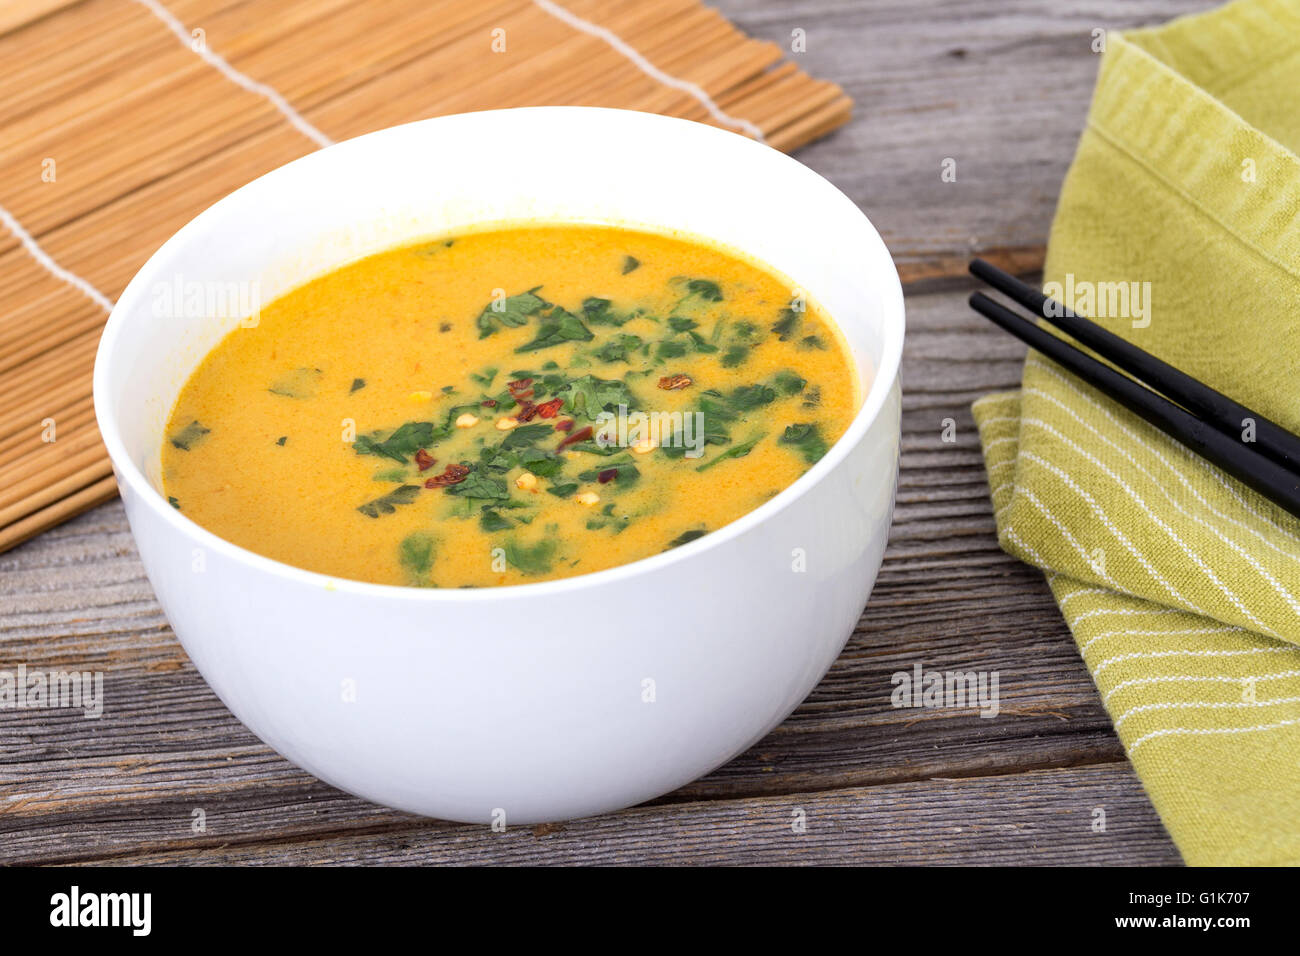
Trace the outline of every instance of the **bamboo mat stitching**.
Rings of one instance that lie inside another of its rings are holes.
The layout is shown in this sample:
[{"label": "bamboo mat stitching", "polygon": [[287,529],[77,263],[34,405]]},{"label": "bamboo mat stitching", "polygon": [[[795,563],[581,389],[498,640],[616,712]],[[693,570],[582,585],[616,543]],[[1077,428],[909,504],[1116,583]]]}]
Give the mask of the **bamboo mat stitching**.
[{"label": "bamboo mat stitching", "polygon": [[[662,84],[693,95],[718,122],[741,129],[760,142],[767,142],[760,128],[748,120],[730,116],[699,85],[672,76],[658,69],[634,48],[612,31],[579,17],[550,0],[533,0],[534,4],[547,13],[576,29],[602,39],[644,73]],[[273,87],[255,80],[235,68],[223,57],[209,49],[206,44],[196,47],[191,42],[192,32],[158,0],[135,0],[169,28],[181,42],[235,84],[266,99],[279,110],[294,127],[322,147],[332,145],[335,141],[309,122]],[[78,289],[107,311],[112,311],[114,302],[85,279],[60,266],[39,244],[8,210],[0,205],[0,220],[40,265],[60,280]]]},{"label": "bamboo mat stitching", "polygon": [[43,249],[35,239],[7,209],[0,205],[0,221],[19,241],[36,262],[61,281],[75,288],[98,304],[106,311],[111,311],[114,305],[114,301],[93,286],[89,281],[62,267]]},{"label": "bamboo mat stitching", "polygon": [[211,51],[205,43],[195,46],[192,41],[192,32],[162,4],[156,0],[136,0],[169,28],[185,46],[236,84],[267,99],[285,116],[294,127],[322,147],[332,145],[334,141],[308,121],[288,102],[286,98],[271,86],[254,80],[235,68],[221,56]]},{"label": "bamboo mat stitching", "polygon": [[603,40],[647,75],[663,84],[690,94],[698,100],[715,120],[732,127],[741,129],[760,142],[766,142],[765,136],[757,125],[747,120],[730,116],[697,84],[674,77],[658,69],[634,48],[611,30],[581,18],[550,0],[533,0],[534,4],[549,14],[575,28]]}]

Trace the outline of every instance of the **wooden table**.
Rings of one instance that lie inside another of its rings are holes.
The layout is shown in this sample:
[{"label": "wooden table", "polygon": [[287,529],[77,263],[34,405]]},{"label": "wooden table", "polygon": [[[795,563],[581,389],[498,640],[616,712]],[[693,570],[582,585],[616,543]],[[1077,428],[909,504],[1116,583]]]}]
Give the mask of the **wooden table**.
[{"label": "wooden table", "polygon": [[[793,30],[806,31],[805,69],[841,83],[858,103],[851,126],[800,153],[800,158],[836,183],[871,216],[900,264],[908,299],[901,479],[891,543],[870,603],[845,651],[806,702],[767,739],[716,772],[651,804],[599,818],[503,832],[406,816],[343,794],[288,764],[239,724],[210,691],[177,642],[151,592],[118,502],[103,506],[0,557],[0,667],[103,669],[105,714],[95,722],[74,711],[0,711],[0,862],[237,863],[1009,863],[1172,864],[1180,860],[1126,759],[1040,573],[999,551],[970,405],[973,398],[1018,384],[1024,349],[967,311],[965,263],[976,252],[1031,275],[1040,267],[1056,195],[1083,121],[1098,65],[1091,32],[1158,22],[1209,5],[1201,0],[1096,0],[1068,6],[1051,0],[840,2],[824,0],[714,0],[742,29],[789,47]],[[930,669],[998,671],[1002,714],[987,720],[970,711],[893,709],[891,675],[918,663]],[[941,181],[944,160],[956,160],[956,182]],[[1106,832],[1091,828],[1097,807],[1105,809]],[[956,442],[941,439],[948,418],[956,422]],[[790,826],[799,809],[807,819],[805,833]],[[798,210],[780,210],[798,229]]]}]

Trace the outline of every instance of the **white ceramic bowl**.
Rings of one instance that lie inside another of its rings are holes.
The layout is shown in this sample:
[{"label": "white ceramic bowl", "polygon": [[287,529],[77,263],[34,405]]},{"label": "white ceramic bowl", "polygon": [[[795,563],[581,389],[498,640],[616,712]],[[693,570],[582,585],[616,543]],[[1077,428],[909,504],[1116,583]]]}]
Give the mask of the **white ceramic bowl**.
[{"label": "white ceramic bowl", "polygon": [[[459,821],[532,823],[614,810],[658,796],[710,771],[751,746],[791,712],[823,676],[857,623],[881,562],[892,513],[900,435],[899,368],[905,317],[898,275],[879,235],[851,201],[810,169],[764,145],[700,124],[632,111],[549,107],[452,115],[376,132],[303,157],[243,187],[199,215],[156,252],[121,295],[100,343],[94,379],[96,413],[144,566],[167,616],[195,665],[232,712],[272,748],[325,781],[367,799],[410,811]],[[263,302],[324,271],[380,249],[481,222],[524,218],[601,222],[681,230],[739,248],[787,274],[831,312],[844,332],[870,391],[847,433],[796,483],[755,511],[691,544],[629,565],[558,581],[479,590],[422,590],[338,580],[281,564],[220,539],[169,506],[159,490],[159,457],[166,417],[187,375],[239,318],[158,318],[153,307],[165,285],[259,283]]]}]

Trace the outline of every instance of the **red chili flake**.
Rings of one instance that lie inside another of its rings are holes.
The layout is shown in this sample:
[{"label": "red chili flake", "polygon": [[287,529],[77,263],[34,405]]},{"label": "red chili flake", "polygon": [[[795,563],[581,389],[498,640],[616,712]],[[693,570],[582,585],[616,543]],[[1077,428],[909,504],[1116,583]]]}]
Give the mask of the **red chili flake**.
[{"label": "red chili flake", "polygon": [[566,419],[560,421],[555,424],[555,430],[562,432],[568,432],[575,424],[574,420],[570,419]]},{"label": "red chili flake", "polygon": [[537,413],[539,417],[547,419],[555,417],[558,413],[563,404],[563,398],[559,397],[546,402],[540,403],[537,407]]},{"label": "red chili flake", "polygon": [[470,468],[460,464],[448,464],[442,474],[428,479],[425,483],[426,488],[442,487],[457,484],[466,479],[470,472]]},{"label": "red chili flake", "polygon": [[435,459],[424,449],[422,448],[417,450],[414,456],[414,460],[417,465],[420,472],[424,471],[435,464]]},{"label": "red chili flake", "polygon": [[619,473],[619,469],[616,467],[603,470],[598,474],[598,482],[601,484],[607,483],[617,477]]},{"label": "red chili flake", "polygon": [[586,440],[592,437],[594,431],[592,426],[588,425],[571,433],[564,438],[558,446],[557,450],[563,450],[570,445]]},{"label": "red chili flake", "polygon": [[693,380],[688,376],[683,374],[661,377],[658,383],[658,388],[662,390],[678,390],[689,386],[693,384]]},{"label": "red chili flake", "polygon": [[512,381],[507,383],[507,389],[513,393],[523,391],[529,388],[533,382],[533,378],[523,378],[521,379]]},{"label": "red chili flake", "polygon": [[524,401],[520,403],[520,409],[514,416],[518,421],[522,423],[530,421],[538,412],[540,407],[529,401]]},{"label": "red chili flake", "polygon": [[481,402],[481,406],[492,408],[497,407],[498,403],[496,399],[486,399]]}]

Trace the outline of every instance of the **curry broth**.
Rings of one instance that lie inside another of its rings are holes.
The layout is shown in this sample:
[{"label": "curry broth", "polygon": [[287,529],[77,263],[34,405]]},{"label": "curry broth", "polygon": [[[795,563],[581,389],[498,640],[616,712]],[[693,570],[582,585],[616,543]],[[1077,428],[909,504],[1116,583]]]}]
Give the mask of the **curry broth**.
[{"label": "curry broth", "polygon": [[[447,587],[515,584],[592,572],[647,557],[724,526],[790,485],[843,433],[861,401],[856,372],[835,326],[816,304],[793,301],[789,281],[707,242],[610,227],[548,224],[479,231],[383,252],[321,276],[266,305],[254,327],[235,329],[208,355],[185,385],[170,416],[162,457],[165,495],[191,519],[229,541],[285,563],[338,577],[388,584]],[[658,443],[647,440],[648,422],[617,417],[620,404],[633,412],[683,413],[680,426],[665,416]]]}]

